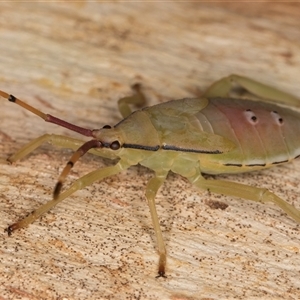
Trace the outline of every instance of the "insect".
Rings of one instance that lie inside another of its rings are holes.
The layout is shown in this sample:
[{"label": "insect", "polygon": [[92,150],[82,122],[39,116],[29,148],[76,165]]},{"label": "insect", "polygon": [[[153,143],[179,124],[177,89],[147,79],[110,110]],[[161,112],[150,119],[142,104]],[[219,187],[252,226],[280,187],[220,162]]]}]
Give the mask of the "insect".
[{"label": "insect", "polygon": [[[266,189],[233,182],[205,179],[201,174],[239,173],[263,169],[286,163],[300,156],[300,113],[283,106],[300,107],[300,100],[276,89],[242,76],[232,75],[215,82],[200,98],[175,100],[131,112],[129,104],[141,105],[145,103],[145,98],[138,85],[134,85],[135,95],[121,99],[118,103],[123,120],[114,126],[105,125],[100,129],[86,129],[67,122],[51,115],[45,114],[15,97],[0,90],[1,96],[19,105],[45,120],[92,138],[86,142],[60,135],[46,134],[32,141],[8,158],[11,163],[24,157],[45,142],[49,141],[55,145],[76,149],[60,175],[54,189],[53,198],[26,217],[7,227],[8,236],[17,229],[27,226],[76,191],[137,164],[147,167],[155,172],[155,176],[149,180],[145,191],[157,240],[159,257],[158,270],[158,277],[164,277],[166,265],[166,250],[155,205],[155,197],[170,171],[185,177],[193,184],[201,189],[221,194],[243,198],[259,202],[273,202],[286,212],[291,217],[300,223],[300,211],[293,206]],[[76,180],[70,187],[62,192],[62,187],[66,177],[78,159],[88,151],[96,155],[112,159],[120,158],[115,165],[93,171]],[[229,97],[235,84],[261,100],[253,100]]]}]

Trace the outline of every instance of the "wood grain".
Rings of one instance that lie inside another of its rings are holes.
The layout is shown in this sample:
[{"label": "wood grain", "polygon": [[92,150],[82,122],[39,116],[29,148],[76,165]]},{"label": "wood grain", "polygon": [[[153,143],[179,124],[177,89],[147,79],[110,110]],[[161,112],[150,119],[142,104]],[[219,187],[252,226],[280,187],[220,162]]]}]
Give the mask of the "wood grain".
[{"label": "wood grain", "polygon": [[[0,299],[250,299],[300,299],[299,226],[276,207],[201,192],[190,186],[186,180],[171,174],[157,197],[157,206],[168,251],[167,278],[156,279],[157,259],[156,244],[144,192],[146,183],[153,174],[148,170],[140,167],[133,167],[127,171],[78,192],[33,224],[9,237],[3,231],[0,246]],[[141,83],[150,105],[172,99],[197,96],[212,82],[231,73],[245,75],[300,96],[300,5],[296,3],[272,3],[130,2],[80,2],[67,3],[20,2],[0,3],[0,89],[16,95],[42,110],[79,125],[94,128],[117,123],[120,119],[116,104],[118,98],[131,94],[130,86],[137,81]],[[45,144],[26,158],[12,165],[7,164],[6,158],[27,142],[44,133],[57,133],[76,136],[66,130],[45,122],[7,101],[1,100],[0,119],[0,196],[0,228],[6,227],[50,199],[56,179],[72,152]],[[300,209],[299,188],[299,161],[271,170],[235,176],[219,176],[225,179],[267,187]],[[86,173],[111,163],[87,154],[76,166],[69,177],[67,185]],[[207,201],[220,201],[229,205],[225,210],[213,209]]]}]

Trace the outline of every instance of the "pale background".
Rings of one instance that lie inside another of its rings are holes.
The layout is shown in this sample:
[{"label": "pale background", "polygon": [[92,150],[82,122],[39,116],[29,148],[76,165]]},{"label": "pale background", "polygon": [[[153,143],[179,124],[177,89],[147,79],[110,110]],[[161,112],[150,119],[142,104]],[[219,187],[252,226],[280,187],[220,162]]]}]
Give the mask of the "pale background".
[{"label": "pale background", "polygon": [[[300,284],[299,225],[274,206],[200,192],[179,176],[172,175],[157,196],[157,205],[168,253],[167,278],[156,279],[157,261],[156,243],[144,195],[145,185],[153,173],[144,168],[136,167],[76,193],[33,224],[9,237],[2,230],[50,199],[56,179],[72,152],[45,145],[23,160],[12,165],[7,164],[6,158],[33,138],[45,133],[71,134],[66,130],[47,123],[3,99],[0,111],[0,196],[0,227],[1,231],[0,252],[0,299],[233,299],[300,299]],[[50,2],[36,2],[0,3],[0,89],[16,95],[42,110],[82,126],[95,128],[117,123],[120,119],[116,104],[120,97],[131,94],[130,84],[141,82],[151,105],[172,99],[197,96],[211,83],[221,77],[234,73],[245,75],[300,96],[300,5],[296,3],[267,3],[135,2]],[[268,188],[300,209],[298,162],[266,171],[234,176],[221,176],[227,179]],[[109,161],[87,154],[75,167],[68,179],[68,184],[90,171],[108,165]],[[211,209],[206,201],[216,199],[229,205],[226,210]]]}]

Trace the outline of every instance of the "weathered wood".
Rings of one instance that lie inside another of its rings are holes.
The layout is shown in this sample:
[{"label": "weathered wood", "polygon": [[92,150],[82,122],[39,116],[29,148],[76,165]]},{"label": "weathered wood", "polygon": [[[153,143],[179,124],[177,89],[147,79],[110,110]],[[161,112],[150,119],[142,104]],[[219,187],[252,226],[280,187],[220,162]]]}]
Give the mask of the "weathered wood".
[{"label": "weathered wood", "polygon": [[[15,232],[10,238],[3,232],[0,245],[0,299],[233,299],[300,299],[299,225],[285,215],[275,206],[252,203],[248,201],[199,192],[180,177],[171,175],[157,197],[157,205],[168,252],[167,278],[156,279],[157,259],[156,244],[147,205],[144,196],[144,188],[152,173],[144,168],[134,167],[125,172],[78,192],[26,229]],[[130,84],[141,82],[150,104],[173,99],[198,95],[212,82],[231,73],[245,75],[300,96],[299,74],[300,56],[300,5],[293,3],[145,3],[101,3],[76,2],[72,3],[0,3],[0,88],[21,98],[44,111],[80,125],[93,128],[116,123],[120,118],[116,105],[118,98],[131,93]],[[0,228],[4,228],[50,199],[58,175],[72,152],[45,145],[23,160],[12,165],[7,164],[6,158],[31,139],[47,132],[70,134],[67,130],[48,124],[13,104],[1,99],[0,120],[0,196]],[[221,177],[226,179],[269,188],[277,194],[300,208],[299,187],[299,161],[289,165],[257,173]],[[76,166],[69,177],[68,183],[89,172],[110,162],[87,154]],[[215,199],[230,205],[224,210],[214,209],[211,204]]]}]

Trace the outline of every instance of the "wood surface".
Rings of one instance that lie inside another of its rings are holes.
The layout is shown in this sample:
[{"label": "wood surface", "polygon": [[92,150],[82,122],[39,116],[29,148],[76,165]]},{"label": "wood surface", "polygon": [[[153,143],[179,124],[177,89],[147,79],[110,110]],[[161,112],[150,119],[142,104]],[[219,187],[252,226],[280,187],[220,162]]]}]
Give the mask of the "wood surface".
[{"label": "wood surface", "polygon": [[[199,191],[178,175],[171,174],[157,197],[157,207],[168,253],[167,278],[156,278],[158,257],[155,238],[144,194],[146,184],[153,174],[150,170],[137,166],[76,193],[34,223],[8,237],[4,230],[8,226],[50,199],[57,177],[72,154],[71,150],[44,145],[26,158],[11,165],[6,162],[6,158],[32,139],[44,133],[56,133],[79,137],[64,129],[46,122],[1,98],[0,121],[0,229],[0,299],[203,299],[300,299],[300,247],[299,225],[273,204],[265,205]],[[197,96],[215,80],[233,73],[244,75],[300,96],[300,3],[198,2],[124,2],[120,1],[100,2],[0,2],[0,88],[21,98],[37,108],[79,125],[91,128],[99,128],[106,124],[115,124],[121,119],[116,104],[119,98],[131,94],[130,85],[140,82],[150,105],[174,99]],[[268,188],[300,209],[299,184],[300,161],[265,171],[219,178]],[[68,178],[66,186],[84,174],[112,163],[89,154],[79,161]],[[226,210],[214,209],[213,200],[228,204]]]}]

